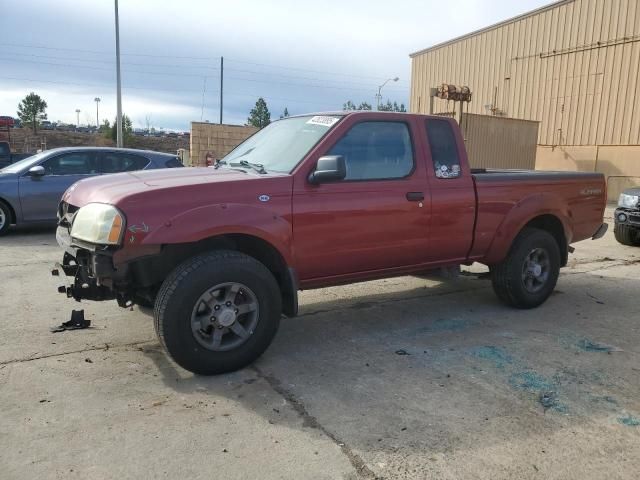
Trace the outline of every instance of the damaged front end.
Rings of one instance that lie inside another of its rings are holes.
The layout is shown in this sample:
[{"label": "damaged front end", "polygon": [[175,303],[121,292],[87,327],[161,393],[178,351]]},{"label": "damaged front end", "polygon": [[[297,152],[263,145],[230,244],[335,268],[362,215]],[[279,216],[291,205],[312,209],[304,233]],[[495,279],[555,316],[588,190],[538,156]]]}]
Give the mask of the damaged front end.
[{"label": "damaged front end", "polygon": [[55,267],[51,272],[53,276],[60,276],[61,272],[67,277],[73,278],[71,282],[58,288],[58,292],[78,301],[83,299],[96,301],[117,300],[120,306],[127,307],[133,304],[124,292],[120,292],[115,288],[117,284],[126,284],[127,269],[114,269],[113,255],[118,247],[114,245],[105,245],[95,244],[74,238],[71,235],[73,221],[79,209],[62,202],[58,214],[59,220],[56,235],[57,242],[64,250],[63,258],[61,263],[56,263]]},{"label": "damaged front end", "polygon": [[[117,300],[120,307],[128,307],[133,304],[125,293],[116,291],[115,284],[120,280],[125,281],[126,274],[116,270],[113,266],[112,252],[106,250],[100,251],[88,246],[81,246],[74,242],[68,236],[65,227],[58,226],[58,241],[65,249],[63,256],[62,263],[56,263],[55,267],[51,272],[53,276],[60,276],[61,272],[72,279],[70,283],[58,287],[58,292],[64,294],[69,298],[79,301],[83,299],[96,301]],[[68,237],[68,240],[61,242],[61,237]]]}]

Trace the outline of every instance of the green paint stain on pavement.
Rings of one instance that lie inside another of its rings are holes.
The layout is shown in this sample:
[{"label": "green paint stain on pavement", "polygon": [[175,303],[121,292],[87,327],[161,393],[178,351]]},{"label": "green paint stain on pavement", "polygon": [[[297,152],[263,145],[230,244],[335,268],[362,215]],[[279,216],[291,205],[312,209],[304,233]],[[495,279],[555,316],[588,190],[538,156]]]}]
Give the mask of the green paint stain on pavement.
[{"label": "green paint stain on pavement", "polygon": [[522,389],[533,393],[543,391],[549,391],[554,389],[554,387],[550,380],[532,371],[525,371],[512,374],[509,379],[509,383],[512,387]]},{"label": "green paint stain on pavement", "polygon": [[496,368],[503,368],[507,364],[513,364],[513,358],[503,349],[499,347],[493,346],[480,346],[480,347],[473,348],[471,352],[473,356],[490,361],[494,364]]},{"label": "green paint stain on pavement", "polygon": [[634,416],[630,414],[627,415],[622,417],[618,417],[618,422],[624,425],[632,427],[636,427],[640,426],[640,418]]},{"label": "green paint stain on pavement", "polygon": [[434,321],[431,325],[427,327],[428,332],[429,331],[435,332],[440,331],[458,331],[463,330],[471,326],[475,323],[469,320],[452,318],[453,319],[438,319]]}]

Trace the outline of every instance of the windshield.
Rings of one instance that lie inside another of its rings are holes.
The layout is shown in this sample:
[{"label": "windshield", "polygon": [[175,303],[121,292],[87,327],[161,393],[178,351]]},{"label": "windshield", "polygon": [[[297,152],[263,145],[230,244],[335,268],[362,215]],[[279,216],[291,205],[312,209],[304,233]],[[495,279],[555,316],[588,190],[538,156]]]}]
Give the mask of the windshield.
[{"label": "windshield", "polygon": [[8,166],[2,169],[0,169],[0,173],[19,173],[29,168],[40,161],[44,157],[49,153],[45,151],[26,158]]},{"label": "windshield", "polygon": [[273,122],[242,143],[221,160],[221,165],[226,166],[236,166],[247,161],[251,164],[263,166],[266,171],[285,173],[290,173],[303,158],[324,135],[339,121],[341,116],[315,116],[293,117]]}]

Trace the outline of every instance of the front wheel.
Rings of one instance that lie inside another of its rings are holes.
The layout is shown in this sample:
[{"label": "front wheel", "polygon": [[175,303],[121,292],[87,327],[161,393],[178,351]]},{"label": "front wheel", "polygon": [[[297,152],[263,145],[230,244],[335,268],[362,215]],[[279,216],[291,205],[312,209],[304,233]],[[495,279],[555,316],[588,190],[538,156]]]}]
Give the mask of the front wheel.
[{"label": "front wheel", "polygon": [[269,270],[261,263],[249,256],[233,251],[218,251],[197,256],[179,265],[164,282],[157,296],[154,309],[154,322],[159,339],[172,358],[182,367],[196,374],[209,375],[231,372],[246,366],[259,357],[270,344],[278,328],[281,314],[281,298],[278,284]]},{"label": "front wheel", "polygon": [[0,236],[4,235],[8,232],[12,219],[11,211],[4,202],[0,201]]},{"label": "front wheel", "polygon": [[518,308],[527,309],[536,307],[545,302],[554,290],[559,274],[561,260],[560,249],[554,237],[546,231],[533,228],[525,228],[516,238],[506,259],[499,264],[491,267],[493,289],[498,296],[505,304]]},{"label": "front wheel", "polygon": [[621,224],[616,223],[614,229],[614,233],[616,240],[620,243],[624,245],[631,246],[640,246],[640,229],[632,227],[627,225]]}]

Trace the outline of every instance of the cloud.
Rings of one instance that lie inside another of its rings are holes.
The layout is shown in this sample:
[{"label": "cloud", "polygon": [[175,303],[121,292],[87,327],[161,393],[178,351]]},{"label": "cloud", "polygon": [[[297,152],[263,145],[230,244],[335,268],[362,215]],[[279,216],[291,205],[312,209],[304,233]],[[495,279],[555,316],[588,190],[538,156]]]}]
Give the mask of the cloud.
[{"label": "cloud", "polygon": [[[339,109],[346,100],[374,102],[377,87],[389,77],[399,76],[401,81],[384,86],[383,95],[393,101],[408,103],[410,76],[409,53],[545,4],[548,0],[458,0],[453,6],[436,0],[405,0],[398,2],[364,0],[315,2],[238,0],[224,3],[196,0],[186,2],[120,1],[123,95],[123,109],[134,120],[149,114],[166,128],[188,130],[190,120],[218,120],[220,80],[219,57],[225,56],[224,95],[224,122],[242,124],[259,96],[266,98],[273,117],[277,118],[286,106],[291,113]],[[113,3],[66,0],[51,2],[23,0],[3,6],[3,27],[0,31],[0,114],[13,114],[21,97],[34,90],[49,102],[49,118],[76,123],[75,109],[95,112],[94,96],[101,96],[101,119],[115,116],[115,75]]]}]

